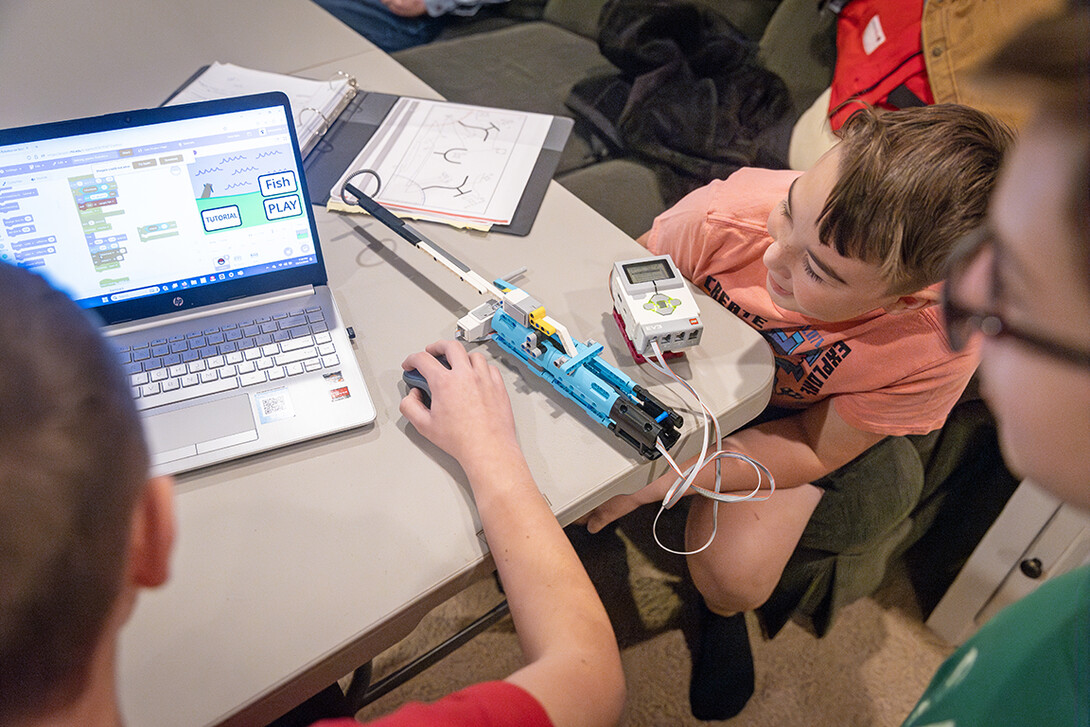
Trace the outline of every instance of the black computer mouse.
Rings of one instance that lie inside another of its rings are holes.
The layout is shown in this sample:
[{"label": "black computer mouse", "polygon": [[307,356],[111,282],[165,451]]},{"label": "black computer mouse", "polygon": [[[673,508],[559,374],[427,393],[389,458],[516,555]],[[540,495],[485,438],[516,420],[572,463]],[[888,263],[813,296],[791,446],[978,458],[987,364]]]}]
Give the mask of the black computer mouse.
[{"label": "black computer mouse", "polygon": [[[403,372],[403,380],[407,387],[420,389],[424,405],[430,407],[431,399],[430,392],[430,388],[424,376],[416,369],[411,369]],[[449,369],[451,368],[445,356],[441,354],[435,357],[438,361]]]}]

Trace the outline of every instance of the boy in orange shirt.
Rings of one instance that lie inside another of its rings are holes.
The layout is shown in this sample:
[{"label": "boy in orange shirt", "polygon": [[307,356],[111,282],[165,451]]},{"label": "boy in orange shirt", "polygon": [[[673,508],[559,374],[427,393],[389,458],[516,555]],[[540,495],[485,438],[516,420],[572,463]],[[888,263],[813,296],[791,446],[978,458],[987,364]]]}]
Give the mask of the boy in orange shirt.
[{"label": "boy in orange shirt", "polygon": [[[962,105],[940,105],[879,114],[870,109],[856,114],[841,130],[842,141],[806,172],[745,169],[697,190],[657,218],[640,242],[656,254],[670,253],[684,275],[760,332],[773,348],[777,369],[771,404],[791,411],[784,417],[746,428],[725,438],[723,448],[744,453],[770,468],[778,489],[768,501],[737,503],[719,510],[719,535],[706,550],[688,557],[689,570],[707,605],[690,695],[695,717],[720,720],[740,712],[753,690],[753,670],[743,614],[767,601],[824,492],[814,482],[847,464],[887,436],[927,433],[940,427],[976,368],[976,350],[953,353],[946,344],[938,303],[945,261],[956,240],[980,223],[1011,133],[991,117]],[[660,501],[676,477],[671,472],[634,494],[616,497],[599,507],[587,521],[592,533],[641,504]],[[697,549],[709,539],[714,524],[712,501],[698,497],[689,510],[686,533],[687,549]],[[752,489],[752,469],[723,463],[723,491]],[[709,466],[695,484],[711,488],[715,470]]]}]

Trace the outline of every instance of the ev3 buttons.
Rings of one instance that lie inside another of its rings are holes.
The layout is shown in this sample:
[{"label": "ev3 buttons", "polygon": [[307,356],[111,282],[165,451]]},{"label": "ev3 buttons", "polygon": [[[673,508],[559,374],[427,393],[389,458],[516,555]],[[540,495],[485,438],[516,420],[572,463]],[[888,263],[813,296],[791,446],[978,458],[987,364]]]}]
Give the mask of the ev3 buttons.
[{"label": "ev3 buttons", "polygon": [[660,293],[656,293],[650,297],[643,307],[645,309],[663,316],[669,316],[682,304],[681,300]]}]

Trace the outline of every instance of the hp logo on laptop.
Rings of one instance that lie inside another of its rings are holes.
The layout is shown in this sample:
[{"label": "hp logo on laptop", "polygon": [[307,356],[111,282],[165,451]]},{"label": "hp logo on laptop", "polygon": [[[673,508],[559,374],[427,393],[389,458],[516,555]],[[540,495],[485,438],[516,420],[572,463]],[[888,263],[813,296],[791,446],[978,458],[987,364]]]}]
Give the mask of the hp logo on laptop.
[{"label": "hp logo on laptop", "polygon": [[178,307],[182,306],[184,302],[183,298],[179,297],[175,297],[172,302],[177,307]]}]

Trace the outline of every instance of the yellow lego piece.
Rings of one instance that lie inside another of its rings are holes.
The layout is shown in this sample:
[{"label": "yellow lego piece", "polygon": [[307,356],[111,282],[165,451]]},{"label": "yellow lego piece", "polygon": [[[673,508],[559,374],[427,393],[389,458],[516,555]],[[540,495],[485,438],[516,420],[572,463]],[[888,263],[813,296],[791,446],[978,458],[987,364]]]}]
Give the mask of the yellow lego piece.
[{"label": "yellow lego piece", "polygon": [[543,321],[546,314],[544,307],[540,306],[529,314],[528,319],[531,327],[536,329],[550,336],[556,334],[556,328],[550,324]]}]

